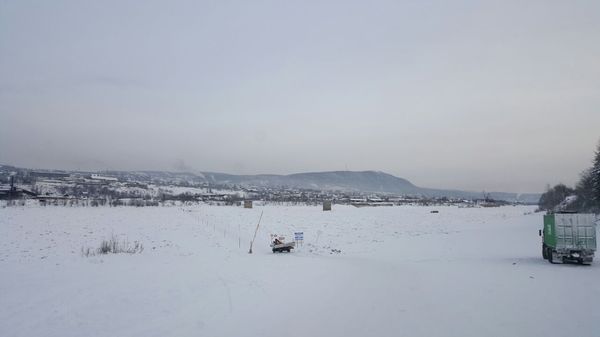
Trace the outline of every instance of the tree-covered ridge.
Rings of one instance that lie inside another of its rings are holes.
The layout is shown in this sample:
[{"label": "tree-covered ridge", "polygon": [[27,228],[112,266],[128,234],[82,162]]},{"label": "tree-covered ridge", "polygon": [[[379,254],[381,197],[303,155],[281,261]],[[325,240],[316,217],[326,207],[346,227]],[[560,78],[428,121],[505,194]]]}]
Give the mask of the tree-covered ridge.
[{"label": "tree-covered ridge", "polygon": [[559,184],[551,188],[549,187],[545,193],[541,197],[539,203],[540,209],[545,210],[567,211],[588,212],[600,213],[600,141],[595,152],[592,168],[585,169],[581,174],[580,179],[576,184],[575,188],[571,188],[563,184]]}]

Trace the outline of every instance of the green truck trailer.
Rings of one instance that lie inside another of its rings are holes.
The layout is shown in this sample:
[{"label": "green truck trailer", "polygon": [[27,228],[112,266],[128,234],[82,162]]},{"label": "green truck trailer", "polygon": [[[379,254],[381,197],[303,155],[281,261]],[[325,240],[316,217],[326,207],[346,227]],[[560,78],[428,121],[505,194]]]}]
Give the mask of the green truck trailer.
[{"label": "green truck trailer", "polygon": [[592,262],[596,248],[596,216],[592,214],[566,213],[552,213],[544,216],[544,228],[539,233],[542,238],[542,257],[552,263],[556,263],[575,262],[583,264],[588,264]]}]

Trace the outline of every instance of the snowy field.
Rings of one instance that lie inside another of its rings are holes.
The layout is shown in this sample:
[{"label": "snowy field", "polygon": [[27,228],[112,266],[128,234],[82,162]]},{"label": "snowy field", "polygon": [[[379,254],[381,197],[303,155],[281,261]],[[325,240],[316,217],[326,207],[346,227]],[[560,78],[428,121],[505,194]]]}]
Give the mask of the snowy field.
[{"label": "snowy field", "polygon": [[[335,205],[332,212],[322,212],[320,207],[296,206],[259,206],[252,209],[200,205],[189,207],[150,207],[140,208],[0,207],[0,337],[24,336],[208,336],[458,336],[600,336],[600,260],[591,266],[552,265],[542,259],[538,231],[541,227],[542,214],[532,214],[532,207],[472,208],[440,207],[396,207],[362,208]],[[113,234],[122,240],[142,242],[144,249],[142,253],[82,256],[82,248],[96,248]],[[272,254],[268,245],[270,232],[291,237],[296,230],[305,232],[304,246],[289,254]],[[247,252],[260,212],[264,212],[252,255]]]}]

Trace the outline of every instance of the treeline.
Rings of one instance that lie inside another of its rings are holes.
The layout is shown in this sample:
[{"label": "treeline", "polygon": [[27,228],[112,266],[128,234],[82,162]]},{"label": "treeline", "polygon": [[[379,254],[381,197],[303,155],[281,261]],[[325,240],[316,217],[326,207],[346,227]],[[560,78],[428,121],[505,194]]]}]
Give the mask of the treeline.
[{"label": "treeline", "polygon": [[574,187],[569,187],[563,184],[559,184],[553,187],[549,187],[546,192],[542,195],[539,202],[539,206],[541,210],[588,212],[600,213],[600,141],[596,150],[593,162],[593,166],[582,172],[580,179]]}]

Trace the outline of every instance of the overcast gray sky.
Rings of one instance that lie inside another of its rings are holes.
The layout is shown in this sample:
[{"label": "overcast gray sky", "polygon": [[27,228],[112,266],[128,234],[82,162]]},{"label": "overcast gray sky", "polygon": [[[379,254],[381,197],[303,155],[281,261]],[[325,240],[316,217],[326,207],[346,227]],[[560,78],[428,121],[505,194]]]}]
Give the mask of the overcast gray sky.
[{"label": "overcast gray sky", "polygon": [[96,1],[0,1],[0,163],[37,168],[82,169],[114,169],[207,170],[232,173],[289,173],[326,170],[382,170],[426,187],[526,192],[542,191],[547,183],[574,183],[583,169],[589,167],[600,133],[600,1]]}]

